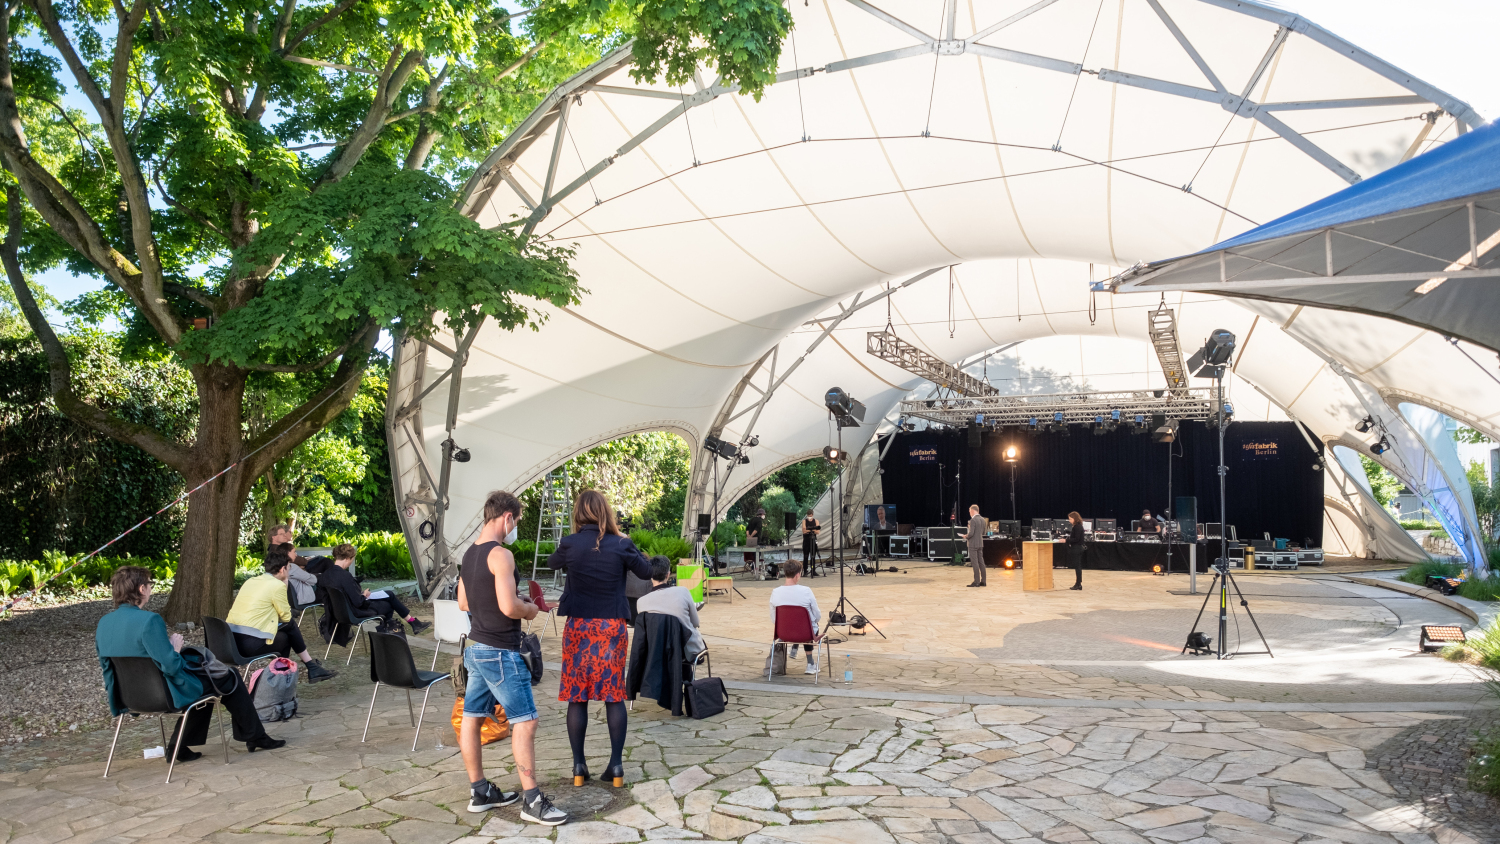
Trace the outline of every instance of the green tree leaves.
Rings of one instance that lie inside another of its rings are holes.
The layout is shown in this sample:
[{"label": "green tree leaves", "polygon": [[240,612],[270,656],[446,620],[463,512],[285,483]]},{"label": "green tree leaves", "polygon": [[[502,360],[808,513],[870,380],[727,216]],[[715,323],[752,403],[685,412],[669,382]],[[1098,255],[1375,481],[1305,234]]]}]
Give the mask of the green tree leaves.
[{"label": "green tree leaves", "polygon": [[632,77],[641,82],[661,78],[666,84],[677,86],[691,81],[700,64],[716,69],[722,85],[735,85],[757,100],[774,80],[782,42],[793,22],[785,5],[774,0],[659,0],[632,4],[636,19]]}]

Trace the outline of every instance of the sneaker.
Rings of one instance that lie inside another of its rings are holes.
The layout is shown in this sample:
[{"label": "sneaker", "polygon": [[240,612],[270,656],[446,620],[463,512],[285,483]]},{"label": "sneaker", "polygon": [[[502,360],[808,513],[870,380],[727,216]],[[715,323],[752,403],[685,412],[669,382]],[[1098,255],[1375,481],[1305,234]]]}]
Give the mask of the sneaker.
[{"label": "sneaker", "polygon": [[815,664],[808,664],[804,672],[805,675],[817,675],[819,672],[818,666]]},{"label": "sneaker", "polygon": [[794,644],[789,646],[789,658],[797,656],[799,651],[799,645]]},{"label": "sneaker", "polygon": [[412,620],[407,622],[411,629],[412,633],[419,634],[431,628],[431,623],[425,622],[418,620]]},{"label": "sneaker", "polygon": [[500,789],[491,782],[487,781],[480,792],[471,791],[471,797],[467,810],[472,813],[480,813],[495,808],[509,805],[517,801],[521,795],[517,792],[507,792]]},{"label": "sneaker", "polygon": [[312,660],[306,664],[307,679],[309,683],[315,683],[330,679],[337,676],[338,672],[329,669],[323,666],[319,660]]},{"label": "sneaker", "polygon": [[545,795],[539,793],[536,799],[530,803],[523,803],[520,815],[524,821],[549,826],[558,826],[568,822],[569,816],[564,812],[556,808]]}]

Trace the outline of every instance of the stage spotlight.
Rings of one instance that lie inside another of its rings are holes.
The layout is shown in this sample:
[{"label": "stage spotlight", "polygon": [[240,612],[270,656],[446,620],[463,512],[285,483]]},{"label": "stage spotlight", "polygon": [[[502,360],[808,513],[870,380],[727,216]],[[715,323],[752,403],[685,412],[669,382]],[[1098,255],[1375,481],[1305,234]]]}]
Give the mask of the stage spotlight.
[{"label": "stage spotlight", "polygon": [[1157,565],[1153,565],[1153,574],[1163,576],[1162,568],[1159,564]]},{"label": "stage spotlight", "polygon": [[703,445],[705,449],[719,456],[732,461],[737,457],[739,450],[736,445],[726,442],[714,436],[710,435],[705,437]]},{"label": "stage spotlight", "polygon": [[1017,462],[1018,456],[1017,450],[1013,445],[1006,448],[1004,452],[1004,462],[1013,463]]},{"label": "stage spotlight", "polygon": [[738,455],[737,462],[742,465],[750,463],[750,459],[748,455],[742,453]]},{"label": "stage spotlight", "polygon": [[1224,329],[1215,329],[1208,337],[1203,348],[1193,354],[1187,362],[1187,370],[1196,377],[1215,378],[1220,377],[1224,368],[1228,363],[1234,351],[1236,340],[1234,334]]},{"label": "stage spotlight", "polygon": [[828,446],[823,449],[823,454],[826,460],[830,463],[837,463],[842,457],[840,450],[832,446]]},{"label": "stage spotlight", "polygon": [[1177,436],[1179,420],[1173,419],[1169,419],[1153,431],[1153,442],[1169,443],[1174,442]]},{"label": "stage spotlight", "polygon": [[904,431],[911,432],[916,430],[916,426],[914,422],[902,422],[902,428]]},{"label": "stage spotlight", "polygon": [[1355,427],[1357,432],[1362,433],[1368,432],[1375,425],[1373,418],[1368,415],[1358,422]]},{"label": "stage spotlight", "polygon": [[1005,569],[1013,569],[1015,565],[1014,559],[1007,558],[1004,562]]},{"label": "stage spotlight", "polygon": [[825,405],[833,416],[839,427],[860,427],[865,414],[865,406],[851,397],[841,388],[835,387],[829,389],[825,395]]},{"label": "stage spotlight", "polygon": [[1105,424],[1101,422],[1096,422],[1093,427],[1093,432],[1095,436],[1103,436],[1106,432]]},{"label": "stage spotlight", "polygon": [[1111,420],[1117,423],[1121,421],[1121,411],[1117,409],[1111,411]]},{"label": "stage spotlight", "polygon": [[757,435],[753,435],[741,444],[741,448],[756,447],[759,443],[759,438]]},{"label": "stage spotlight", "polygon": [[1191,651],[1193,655],[1207,655],[1212,652],[1211,647],[1212,639],[1202,632],[1195,631],[1190,633],[1186,641],[1185,650]]},{"label": "stage spotlight", "polygon": [[450,438],[444,441],[442,445],[449,451],[452,461],[459,463],[466,463],[470,461],[471,455],[468,449],[457,447],[456,443]]},{"label": "stage spotlight", "polygon": [[1371,446],[1370,449],[1375,455],[1380,455],[1389,450],[1390,446],[1388,439],[1384,436],[1382,436],[1379,441]]},{"label": "stage spotlight", "polygon": [[1324,470],[1324,465],[1320,462],[1314,462],[1312,465],[1312,470],[1315,472],[1320,472]]}]

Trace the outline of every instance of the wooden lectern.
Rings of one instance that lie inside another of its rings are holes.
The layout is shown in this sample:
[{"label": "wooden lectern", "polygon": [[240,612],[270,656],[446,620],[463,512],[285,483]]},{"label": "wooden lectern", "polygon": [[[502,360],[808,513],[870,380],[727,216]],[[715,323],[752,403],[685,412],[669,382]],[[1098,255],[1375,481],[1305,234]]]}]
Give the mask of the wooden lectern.
[{"label": "wooden lectern", "polygon": [[1028,541],[1023,543],[1023,591],[1044,591],[1053,589],[1053,550],[1055,543],[1048,541]]}]

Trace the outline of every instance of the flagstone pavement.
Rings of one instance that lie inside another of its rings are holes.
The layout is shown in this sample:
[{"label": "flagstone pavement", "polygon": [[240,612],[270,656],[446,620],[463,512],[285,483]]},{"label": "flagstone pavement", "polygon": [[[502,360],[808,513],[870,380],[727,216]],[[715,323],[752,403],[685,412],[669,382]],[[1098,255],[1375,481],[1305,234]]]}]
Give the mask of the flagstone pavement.
[{"label": "flagstone pavement", "polygon": [[[1399,796],[1365,755],[1415,725],[1463,720],[1470,701],[1266,703],[1203,692],[1192,675],[1159,689],[1051,668],[1065,683],[1042,679],[997,689],[948,684],[930,692],[887,682],[885,663],[867,656],[853,691],[801,677],[732,680],[728,710],[707,720],[673,717],[648,700],[636,704],[626,744],[626,789],[570,785],[570,754],[552,670],[539,688],[538,768],[547,792],[573,812],[573,822],[554,830],[521,823],[515,806],[478,815],[466,812],[467,785],[449,721],[453,690],[439,686],[426,710],[416,753],[403,692],[381,691],[366,744],[359,740],[369,706],[368,664],[360,652],[337,680],[302,689],[300,718],[268,727],[288,747],[254,755],[232,745],[228,765],[214,743],[165,784],[166,763],[142,758],[142,748],[161,743],[154,724],[127,723],[110,778],[101,778],[108,730],[41,739],[0,749],[0,844],[209,841],[218,844],[525,844],[541,837],[560,844],[628,844],[680,840],[778,844],[920,844],[1226,842],[1465,844],[1485,841],[1423,812],[1422,800]],[[515,788],[507,741],[485,749],[487,772],[502,786]],[[607,734],[596,706],[587,747],[590,767],[600,772],[608,754]],[[765,652],[749,644],[716,649],[726,667],[745,666]],[[1378,606],[1339,613],[1383,624]],[[1007,676],[1046,675],[1014,665]]]}]

